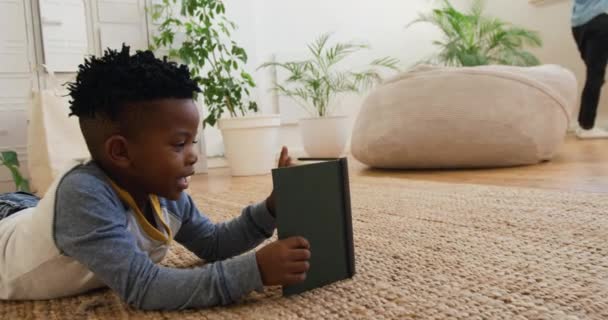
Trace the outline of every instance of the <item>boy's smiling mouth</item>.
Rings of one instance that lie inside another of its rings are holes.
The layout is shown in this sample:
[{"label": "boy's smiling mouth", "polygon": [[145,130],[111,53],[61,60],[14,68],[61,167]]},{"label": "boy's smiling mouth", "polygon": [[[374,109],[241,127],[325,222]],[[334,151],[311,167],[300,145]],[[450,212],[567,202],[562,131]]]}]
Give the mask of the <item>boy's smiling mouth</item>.
[{"label": "boy's smiling mouth", "polygon": [[191,180],[191,176],[194,175],[194,172],[191,173],[185,176],[178,178],[178,187],[183,190],[188,188],[189,182]]}]

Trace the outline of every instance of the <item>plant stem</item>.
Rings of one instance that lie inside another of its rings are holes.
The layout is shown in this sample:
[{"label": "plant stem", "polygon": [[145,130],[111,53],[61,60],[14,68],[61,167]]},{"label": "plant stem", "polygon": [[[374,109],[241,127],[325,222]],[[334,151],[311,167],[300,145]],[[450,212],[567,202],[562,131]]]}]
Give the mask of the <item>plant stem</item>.
[{"label": "plant stem", "polygon": [[234,110],[233,105],[231,102],[229,97],[228,96],[224,96],[224,99],[228,109],[232,117],[236,117],[237,115]]}]

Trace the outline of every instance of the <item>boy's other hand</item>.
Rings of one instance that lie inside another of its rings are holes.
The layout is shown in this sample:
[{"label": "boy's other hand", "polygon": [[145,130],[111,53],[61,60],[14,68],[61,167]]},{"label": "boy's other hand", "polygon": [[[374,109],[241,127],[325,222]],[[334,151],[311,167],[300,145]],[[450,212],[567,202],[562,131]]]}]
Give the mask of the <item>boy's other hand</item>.
[{"label": "boy's other hand", "polygon": [[292,162],[292,158],[289,156],[288,152],[288,148],[285,146],[283,146],[281,150],[280,156],[278,162],[278,167],[286,167],[291,166]]},{"label": "boy's other hand", "polygon": [[[281,150],[281,151],[278,162],[278,166],[279,168],[283,167],[287,167],[292,165],[292,160],[288,153],[288,150],[286,146],[283,146]],[[266,200],[266,206],[268,210],[273,217],[276,217],[274,193],[274,192],[274,190]]]},{"label": "boy's other hand", "polygon": [[282,240],[278,240],[267,245],[261,249],[256,254],[256,258],[262,281],[264,285],[289,285],[301,282],[306,279],[306,273],[309,269],[309,260],[311,255],[309,242],[304,237],[292,237]]}]

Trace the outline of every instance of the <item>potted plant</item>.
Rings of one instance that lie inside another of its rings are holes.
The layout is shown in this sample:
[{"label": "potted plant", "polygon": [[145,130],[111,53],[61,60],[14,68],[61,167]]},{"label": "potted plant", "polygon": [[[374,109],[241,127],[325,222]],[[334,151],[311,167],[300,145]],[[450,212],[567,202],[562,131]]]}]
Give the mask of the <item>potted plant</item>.
[{"label": "potted plant", "polygon": [[348,137],[348,117],[344,115],[336,115],[332,113],[336,100],[341,94],[361,92],[381,80],[380,69],[386,69],[397,70],[397,59],[387,57],[373,60],[365,70],[359,71],[342,70],[338,69],[340,63],[353,54],[364,49],[369,49],[368,45],[352,42],[340,42],[329,46],[330,34],[323,34],[307,47],[311,57],[300,61],[276,62],[266,62],[258,68],[276,67],[287,72],[288,76],[282,84],[275,83],[274,89],[277,93],[291,98],[311,114],[310,118],[300,119],[299,123],[303,145],[306,152],[309,156],[323,158],[338,157],[343,153]]},{"label": "potted plant", "polygon": [[19,169],[20,166],[17,154],[13,151],[4,151],[0,153],[0,166],[4,166],[8,168],[11,173],[13,180],[15,184],[16,191],[21,191],[30,192],[30,189],[28,180],[24,178]]},{"label": "potted plant", "polygon": [[483,16],[484,0],[475,0],[468,12],[464,13],[456,10],[448,0],[444,0],[442,7],[435,9],[427,14],[420,14],[419,18],[410,23],[407,27],[419,23],[430,23],[438,27],[443,32],[443,40],[432,42],[440,48],[439,54],[431,58],[429,62],[449,66],[473,66],[493,64],[524,66],[538,65],[539,61],[532,53],[524,49],[525,46],[540,47],[542,42],[537,32],[514,26],[508,23],[495,18]]},{"label": "potted plant", "polygon": [[[175,12],[178,0],[165,0],[160,4],[152,5],[152,19],[160,22],[158,33],[153,39],[156,48],[168,48],[170,57],[178,58],[190,67],[191,71],[201,87],[203,100],[208,112],[203,122],[203,128],[218,124],[224,140],[225,154],[230,164],[232,174],[236,176],[247,175],[268,174],[273,166],[280,123],[280,115],[248,115],[259,110],[257,104],[250,99],[250,90],[255,87],[254,79],[242,68],[248,58],[245,50],[230,38],[237,25],[226,18],[224,3],[220,0],[181,0],[180,15]],[[176,47],[172,47],[176,36],[184,38]]]}]

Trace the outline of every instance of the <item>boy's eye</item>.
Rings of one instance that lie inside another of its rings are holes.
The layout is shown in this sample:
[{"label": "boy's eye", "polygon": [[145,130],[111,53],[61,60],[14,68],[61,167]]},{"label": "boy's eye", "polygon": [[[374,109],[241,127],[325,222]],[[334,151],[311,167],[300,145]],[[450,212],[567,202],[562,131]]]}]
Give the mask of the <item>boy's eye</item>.
[{"label": "boy's eye", "polygon": [[[185,147],[187,143],[188,142],[179,142],[181,143],[176,143],[172,145],[177,149],[181,149]],[[190,143],[195,144],[199,142],[196,140],[194,140]]]}]

